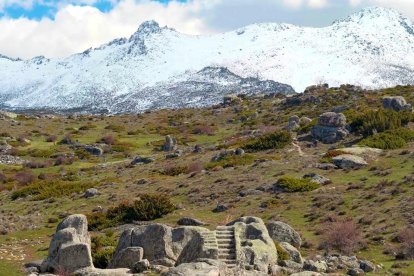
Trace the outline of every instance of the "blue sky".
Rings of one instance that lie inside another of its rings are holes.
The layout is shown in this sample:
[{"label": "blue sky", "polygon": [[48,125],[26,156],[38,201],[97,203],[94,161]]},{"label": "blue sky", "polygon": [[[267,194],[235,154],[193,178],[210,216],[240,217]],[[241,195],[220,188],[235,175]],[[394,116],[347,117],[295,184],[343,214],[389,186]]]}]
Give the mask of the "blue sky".
[{"label": "blue sky", "polygon": [[414,0],[59,0],[0,0],[0,54],[13,57],[30,58],[37,55],[43,55],[49,57],[62,57],[85,50],[90,47],[96,47],[115,38],[130,36],[144,20],[157,20],[162,26],[167,25],[187,34],[207,34],[233,30],[249,24],[267,22],[289,23],[298,25],[319,27],[331,24],[334,20],[342,18],[367,6],[382,6],[396,9],[414,20]]}]

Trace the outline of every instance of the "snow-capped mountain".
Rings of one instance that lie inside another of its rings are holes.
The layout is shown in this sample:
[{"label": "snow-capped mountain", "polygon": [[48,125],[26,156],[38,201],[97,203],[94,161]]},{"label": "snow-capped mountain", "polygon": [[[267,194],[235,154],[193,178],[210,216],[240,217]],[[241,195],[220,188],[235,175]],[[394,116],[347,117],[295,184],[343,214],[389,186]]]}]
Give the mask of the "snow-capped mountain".
[{"label": "snow-capped mountain", "polygon": [[301,92],[308,85],[324,82],[334,85],[349,83],[374,88],[393,86],[399,84],[414,84],[414,27],[412,22],[394,10],[372,6],[324,28],[313,28],[273,23],[255,24],[230,32],[205,36],[192,36],[180,33],[167,27],[162,28],[154,21],[144,22],[129,39],[121,38],[95,49],[88,49],[82,53],[59,59],[36,57],[30,60],[13,59],[0,55],[0,106],[19,109],[50,108],[61,110],[73,109],[90,111],[106,109],[112,112],[133,112],[156,108],[210,105],[221,101],[223,95],[230,93],[292,93],[294,89]]}]

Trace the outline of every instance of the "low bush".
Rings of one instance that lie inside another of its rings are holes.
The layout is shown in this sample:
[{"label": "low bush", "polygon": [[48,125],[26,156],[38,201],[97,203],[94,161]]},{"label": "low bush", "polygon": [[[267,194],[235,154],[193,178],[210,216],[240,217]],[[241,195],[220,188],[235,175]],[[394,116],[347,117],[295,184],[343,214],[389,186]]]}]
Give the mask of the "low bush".
[{"label": "low bush", "polygon": [[362,134],[365,138],[371,135],[389,130],[397,129],[408,124],[408,122],[413,121],[413,115],[411,112],[403,111],[399,112],[392,110],[378,109],[380,110],[368,110],[358,115],[354,115],[350,124],[353,131]]},{"label": "low bush", "polygon": [[56,142],[57,140],[57,136],[55,135],[50,135],[46,137],[45,141],[50,143],[51,142]]},{"label": "low bush", "polygon": [[188,172],[188,166],[183,166],[177,165],[179,166],[171,165],[167,165],[161,172],[162,174],[170,176],[177,176],[183,174],[187,174]]},{"label": "low bush", "polygon": [[105,127],[106,130],[111,130],[115,132],[120,132],[125,131],[126,128],[124,126],[120,125],[111,124]]},{"label": "low bush", "polygon": [[75,150],[74,154],[80,159],[85,160],[83,159],[88,159],[92,157],[91,153],[90,153],[83,148],[79,148]]},{"label": "low bush", "polygon": [[80,127],[79,126],[79,130],[85,131],[97,128],[97,126],[89,123],[87,124]]},{"label": "low bush", "polygon": [[382,149],[398,149],[407,146],[407,143],[414,140],[414,131],[406,128],[400,128],[393,130],[387,131],[373,135],[362,140],[359,144],[365,146]]},{"label": "low bush", "polygon": [[0,173],[0,183],[4,183],[8,180],[7,179],[6,175],[1,172]]},{"label": "low bush", "polygon": [[68,165],[70,165],[74,163],[75,159],[75,157],[70,155],[60,155],[62,156],[57,156],[54,163],[55,166]]},{"label": "low bush", "polygon": [[111,135],[107,135],[103,137],[98,142],[106,143],[105,144],[109,145],[113,145],[117,143],[117,138]]},{"label": "low bush", "polygon": [[311,181],[308,179],[295,178],[293,177],[286,176],[281,178],[280,178],[277,182],[275,186],[276,190],[279,190],[283,192],[293,193],[296,192],[305,192],[314,190],[320,187],[318,183]]},{"label": "low bush", "polygon": [[249,151],[254,152],[272,149],[281,149],[285,147],[291,143],[292,142],[292,138],[289,132],[287,131],[279,131],[267,134],[266,134],[257,138],[255,138],[247,142],[242,148]]},{"label": "low bush", "polygon": [[117,240],[113,232],[108,232],[103,235],[102,234],[93,236],[91,238],[91,247],[93,262],[95,267],[103,269],[107,268],[111,260],[117,245]]},{"label": "low bush", "polygon": [[52,166],[52,162],[48,161],[30,161],[26,163],[25,162],[24,167],[32,169],[45,168]]},{"label": "low bush", "polygon": [[12,193],[11,198],[14,200],[25,197],[31,195],[34,200],[41,200],[54,197],[57,198],[69,196],[73,193],[83,193],[87,189],[96,186],[96,183],[85,182],[81,181],[67,181],[52,179],[53,180],[37,181],[37,182],[22,188]]},{"label": "low bush", "polygon": [[135,221],[150,221],[164,216],[165,215],[174,211],[175,207],[168,196],[161,194],[159,195],[143,194],[138,199],[131,203],[129,202],[124,202],[115,207],[111,208],[105,213],[97,213],[89,215],[88,218],[89,226],[92,231],[99,230],[110,227]]},{"label": "low bush", "polygon": [[30,157],[41,158],[47,158],[51,157],[54,153],[54,151],[50,149],[29,149],[28,151],[28,155],[32,156]]},{"label": "low bush", "polygon": [[328,252],[333,250],[338,252],[344,254],[350,255],[356,252],[359,248],[361,244],[362,240],[362,233],[360,229],[356,223],[352,220],[346,219],[348,220],[343,220],[330,222],[326,223],[326,224],[322,232],[322,242],[320,247]]},{"label": "low bush", "polygon": [[24,186],[34,182],[36,180],[36,176],[30,171],[26,170],[28,171],[23,171],[16,173],[13,177],[13,179],[17,181],[19,185],[20,185]]},{"label": "low bush", "polygon": [[397,259],[414,260],[414,228],[413,226],[409,226],[404,229],[400,232],[398,236],[398,240],[401,244],[401,245],[398,249],[398,253],[396,257]]}]

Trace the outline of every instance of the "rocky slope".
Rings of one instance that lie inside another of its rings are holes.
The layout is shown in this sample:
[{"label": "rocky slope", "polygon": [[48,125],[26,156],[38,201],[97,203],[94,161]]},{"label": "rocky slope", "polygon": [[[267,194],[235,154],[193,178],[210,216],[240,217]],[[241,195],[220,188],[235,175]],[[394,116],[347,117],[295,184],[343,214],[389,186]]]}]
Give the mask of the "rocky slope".
[{"label": "rocky slope", "polygon": [[255,24],[230,32],[206,36],[192,36],[183,34],[167,27],[162,28],[154,21],[144,22],[130,38],[117,39],[96,49],[88,49],[82,53],[59,59],[36,57],[30,60],[21,60],[0,56],[0,106],[23,109],[51,108],[61,110],[75,109],[88,111],[107,110],[112,113],[141,111],[151,108],[194,106],[206,106],[220,101],[222,96],[233,91],[250,93],[267,92],[292,93],[293,88],[272,81],[290,84],[297,91],[302,91],[306,86],[324,81],[332,85],[350,83],[375,88],[414,83],[414,28],[412,22],[393,10],[382,8],[367,8],[325,28],[310,28],[277,23]]}]

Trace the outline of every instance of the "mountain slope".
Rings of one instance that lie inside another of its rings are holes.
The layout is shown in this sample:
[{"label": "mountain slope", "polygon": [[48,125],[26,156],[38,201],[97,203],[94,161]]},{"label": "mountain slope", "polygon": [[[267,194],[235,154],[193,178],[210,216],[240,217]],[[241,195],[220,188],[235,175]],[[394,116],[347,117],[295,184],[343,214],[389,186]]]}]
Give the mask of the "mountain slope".
[{"label": "mountain slope", "polygon": [[[241,91],[240,80],[250,78],[278,81],[292,85],[297,91],[301,91],[308,85],[324,82],[334,85],[349,83],[375,88],[414,83],[414,28],[412,23],[394,10],[373,7],[365,9],[325,28],[306,28],[285,24],[256,24],[231,32],[207,36],[189,36],[166,27],[162,28],[154,21],[144,22],[129,39],[121,38],[95,49],[90,49],[63,59],[50,59],[39,57],[24,61],[0,56],[0,104],[13,108],[41,108],[93,110],[107,109],[111,112],[142,111],[149,108],[201,106],[218,102],[224,94]],[[274,83],[279,89],[263,92],[293,92],[290,87]],[[224,76],[214,77],[215,71],[207,68],[216,68]],[[263,88],[259,86],[246,92],[256,93]],[[235,79],[228,77],[233,74]]]}]

